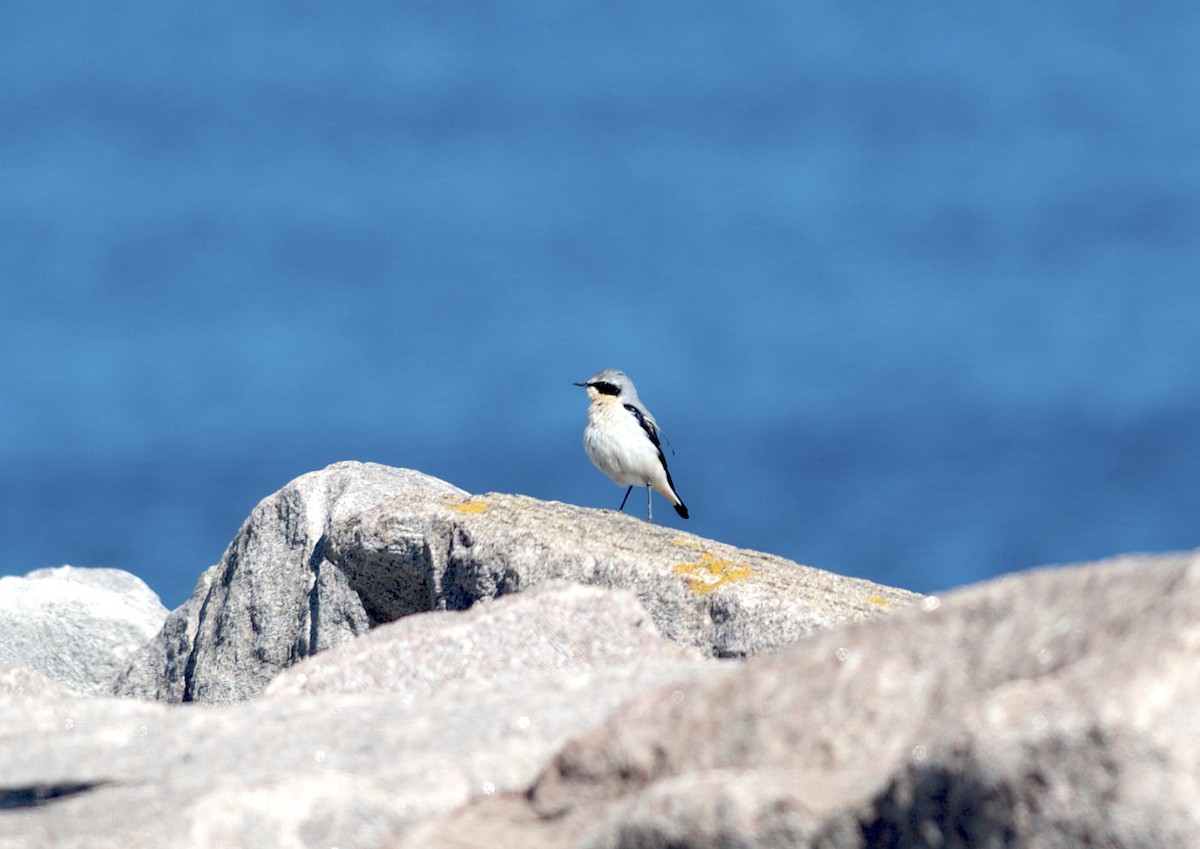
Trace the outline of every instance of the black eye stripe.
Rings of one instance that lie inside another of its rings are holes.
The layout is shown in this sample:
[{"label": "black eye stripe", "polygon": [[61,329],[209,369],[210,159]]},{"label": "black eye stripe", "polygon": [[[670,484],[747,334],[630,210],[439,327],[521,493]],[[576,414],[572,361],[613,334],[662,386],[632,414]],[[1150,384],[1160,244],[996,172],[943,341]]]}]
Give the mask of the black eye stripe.
[{"label": "black eye stripe", "polygon": [[596,389],[600,394],[616,396],[620,394],[620,390],[618,386],[612,383],[601,381],[590,383],[589,385]]}]

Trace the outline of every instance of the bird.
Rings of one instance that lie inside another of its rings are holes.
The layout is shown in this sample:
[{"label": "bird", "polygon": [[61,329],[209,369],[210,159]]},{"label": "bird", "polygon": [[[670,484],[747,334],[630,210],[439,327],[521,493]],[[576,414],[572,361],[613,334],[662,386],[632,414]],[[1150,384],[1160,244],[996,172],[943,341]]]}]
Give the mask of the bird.
[{"label": "bird", "polygon": [[675,489],[660,443],[660,433],[655,419],[639,399],[632,380],[621,370],[603,369],[587,380],[573,384],[585,388],[589,397],[588,422],[584,432],[584,446],[589,459],[616,484],[629,486],[618,510],[622,511],[634,485],[647,487],[648,521],[652,523],[651,488],[670,501],[678,515],[687,520],[689,512]]}]

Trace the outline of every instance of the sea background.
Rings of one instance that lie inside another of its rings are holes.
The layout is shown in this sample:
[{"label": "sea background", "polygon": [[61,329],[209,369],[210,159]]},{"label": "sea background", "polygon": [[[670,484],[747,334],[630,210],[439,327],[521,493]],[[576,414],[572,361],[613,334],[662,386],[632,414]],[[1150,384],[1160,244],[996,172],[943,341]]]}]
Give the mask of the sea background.
[{"label": "sea background", "polygon": [[347,458],[415,468],[474,492],[508,492],[614,509],[623,493],[590,465],[580,444],[587,399],[573,383],[606,366],[626,369],[671,441],[671,471],[693,518],[684,523],[659,499],[655,520],[716,539],[896,586],[932,592],[1035,565],[1200,546],[1200,6],[1193,2],[952,4],[943,2],[435,3],[48,2],[0,7],[0,575],[67,563],[132,570],[175,608],[258,501],[301,474]]}]

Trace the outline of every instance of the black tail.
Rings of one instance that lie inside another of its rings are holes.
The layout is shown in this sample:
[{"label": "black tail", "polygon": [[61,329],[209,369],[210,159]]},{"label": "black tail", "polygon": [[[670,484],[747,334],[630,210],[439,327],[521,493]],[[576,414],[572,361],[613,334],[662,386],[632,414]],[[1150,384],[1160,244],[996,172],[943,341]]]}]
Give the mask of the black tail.
[{"label": "black tail", "polygon": [[[668,484],[675,497],[679,498],[678,494],[674,486],[669,470],[666,465],[665,459],[660,450],[659,455],[660,459],[663,460],[663,467],[666,474]],[[689,518],[688,511],[680,498],[680,503],[673,506],[678,515],[685,519]]]}]

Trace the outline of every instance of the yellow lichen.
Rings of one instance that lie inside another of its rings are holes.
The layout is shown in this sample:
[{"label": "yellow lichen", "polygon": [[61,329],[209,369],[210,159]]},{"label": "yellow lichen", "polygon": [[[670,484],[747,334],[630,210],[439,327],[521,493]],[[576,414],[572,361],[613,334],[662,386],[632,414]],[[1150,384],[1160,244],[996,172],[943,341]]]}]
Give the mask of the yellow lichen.
[{"label": "yellow lichen", "polygon": [[688,576],[690,588],[698,594],[709,594],[724,584],[746,579],[755,572],[747,563],[734,561],[728,558],[718,558],[704,551],[698,561],[679,564],[674,567],[674,572]]},{"label": "yellow lichen", "polygon": [[450,506],[450,508],[458,512],[466,514],[477,514],[485,512],[489,506],[486,500],[477,498],[473,498],[464,503]]},{"label": "yellow lichen", "polygon": [[867,601],[872,604],[885,608],[890,607],[890,603],[885,598],[875,595],[867,597]]}]

